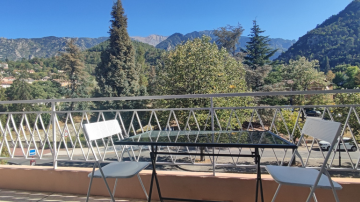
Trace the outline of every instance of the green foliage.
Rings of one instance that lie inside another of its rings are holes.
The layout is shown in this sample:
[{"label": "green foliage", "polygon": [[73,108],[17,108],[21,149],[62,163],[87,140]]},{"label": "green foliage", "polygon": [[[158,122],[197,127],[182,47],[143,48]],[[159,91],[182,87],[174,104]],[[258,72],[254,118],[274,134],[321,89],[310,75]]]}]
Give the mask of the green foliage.
[{"label": "green foliage", "polygon": [[[265,79],[266,85],[261,89],[264,91],[283,91],[287,90],[296,91],[300,91],[311,90],[313,87],[317,89],[324,89],[328,83],[325,76],[323,72],[319,72],[316,67],[318,66],[318,61],[314,60],[309,62],[305,57],[301,57],[300,59],[296,60],[290,60],[288,64],[284,64],[276,66],[272,72],[270,72],[268,78]],[[298,96],[294,96],[290,99],[292,99],[293,105],[316,104],[323,104],[327,103],[327,98],[323,95],[313,95],[309,97],[305,97],[301,95]],[[281,97],[281,96],[273,99],[273,101],[271,97],[263,97],[260,103],[265,104],[272,104],[270,105],[279,104],[289,104],[289,98]]]},{"label": "green foliage", "polygon": [[359,84],[358,75],[360,74],[359,67],[355,66],[347,65],[339,65],[335,67],[334,70],[336,72],[333,81],[336,85],[349,89],[351,89],[359,86],[360,82]]},{"label": "green foliage", "polygon": [[303,36],[291,47],[284,53],[280,55],[278,59],[287,62],[291,59],[297,59],[297,56],[303,56],[312,60],[316,59],[320,61],[320,69],[325,72],[331,68],[341,64],[350,64],[359,66],[360,62],[359,52],[360,42],[359,38],[360,34],[359,20],[360,18],[360,1],[356,0],[351,2],[345,9],[338,14],[332,16],[326,20],[320,25]]},{"label": "green foliage", "polygon": [[61,88],[60,83],[53,81],[38,81],[31,84],[32,90],[31,92],[34,99],[53,99],[60,98],[62,95],[60,91]]},{"label": "green foliage", "polygon": [[[286,135],[290,134],[291,135],[295,126],[297,120],[299,115],[299,111],[295,111],[293,112],[290,110],[282,110],[281,113],[285,121],[286,125],[285,126],[284,122],[280,116],[281,115],[277,116],[277,120],[275,123],[275,125],[279,133]],[[299,129],[296,127],[293,134],[293,138],[292,141],[295,142],[297,138],[300,138],[301,134]],[[298,123],[301,129],[305,123],[301,121],[301,113],[298,122]]]},{"label": "green foliage", "polygon": [[[204,94],[245,92],[247,88],[245,81],[245,72],[242,64],[229,55],[223,47],[220,51],[215,43],[210,43],[211,38],[205,36],[201,39],[196,39],[187,42],[183,45],[177,46],[175,50],[171,51],[164,56],[164,66],[159,73],[159,81],[158,85],[159,94],[166,95]],[[180,107],[185,108],[190,107],[209,107],[210,103],[209,99],[174,99],[176,100],[160,101],[157,103],[157,107],[164,108]],[[237,106],[247,106],[251,105],[251,98],[243,98],[237,97],[235,98],[214,98],[214,106],[219,107],[228,106],[226,107]],[[230,112],[221,111],[217,114],[222,125],[226,127]],[[198,122],[204,123],[209,112],[199,113]],[[180,120],[184,121],[188,114],[179,114]],[[245,116],[238,115],[243,118]]]},{"label": "green foliage", "polygon": [[323,72],[319,72],[316,68],[318,65],[318,61],[315,60],[309,61],[304,57],[302,57],[298,60],[290,60],[288,65],[283,65],[282,68],[282,78],[285,80],[292,80],[292,82],[287,84],[291,90],[296,91],[303,91],[308,90],[311,86],[312,85],[320,85],[321,87],[325,87],[326,85],[326,80],[325,76]]},{"label": "green foliage", "polygon": [[[85,65],[82,60],[82,56],[80,50],[76,45],[74,40],[70,40],[67,45],[66,52],[61,54],[59,61],[60,68],[64,70],[68,80],[70,81],[70,85],[64,88],[64,95],[68,98],[86,98],[91,96],[87,89],[87,86],[89,86],[89,77],[84,70]],[[72,110],[79,109],[83,110],[87,108],[86,102],[80,102],[76,103],[72,102],[66,108],[66,110]]]},{"label": "green foliage", "polygon": [[269,60],[269,58],[274,55],[277,50],[277,49],[273,50],[269,48],[269,44],[270,40],[268,36],[261,36],[260,34],[266,31],[264,31],[260,29],[259,25],[257,25],[256,20],[254,20],[252,30],[250,35],[250,40],[251,41],[247,42],[246,49],[242,49],[242,51],[247,55],[243,58],[245,59],[244,64],[248,65],[251,69],[255,70],[258,67],[262,67],[267,64],[272,65],[275,63]]},{"label": "green foliage", "polygon": [[[113,9],[111,13],[112,17],[111,23],[109,45],[101,54],[101,61],[95,69],[96,79],[99,87],[98,96],[111,97],[125,97],[146,95],[146,88],[139,85],[139,73],[138,66],[135,65],[135,51],[130,38],[127,32],[127,17],[126,17],[120,0],[114,3]],[[127,102],[117,102],[115,107],[112,102],[108,102],[103,104],[103,107],[114,107],[118,109],[135,108],[139,107],[141,103]]]},{"label": "green foliage", "polygon": [[[0,151],[0,157],[9,157],[10,155],[10,154],[5,144],[2,149],[2,151]],[[7,164],[7,161],[3,160],[0,160],[0,165],[3,164]]]},{"label": "green foliage", "polygon": [[[343,123],[345,123],[346,120],[349,115],[349,122],[348,122],[354,135],[356,136],[360,136],[360,126],[353,110],[350,115],[349,112],[349,108],[347,107],[336,107],[338,108],[333,108],[333,112],[332,110],[334,120]],[[335,104],[339,105],[348,104],[356,104],[360,102],[360,93],[339,93],[334,96],[335,98],[334,100]],[[360,107],[355,107],[355,111],[359,112],[360,108]],[[347,126],[347,130],[349,129]]]}]

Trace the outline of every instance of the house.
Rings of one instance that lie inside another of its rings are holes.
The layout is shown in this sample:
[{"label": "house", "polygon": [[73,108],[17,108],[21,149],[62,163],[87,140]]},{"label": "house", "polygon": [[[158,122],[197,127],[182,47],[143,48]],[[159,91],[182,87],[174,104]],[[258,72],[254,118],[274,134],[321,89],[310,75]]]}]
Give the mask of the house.
[{"label": "house", "polygon": [[11,76],[9,77],[5,77],[1,80],[5,82],[11,81],[12,83],[16,78]]},{"label": "house", "polygon": [[0,63],[0,68],[7,69],[8,69],[8,64],[6,63]]},{"label": "house", "polygon": [[62,70],[58,70],[58,73],[64,73],[66,71]]},{"label": "house", "polygon": [[11,87],[11,86],[13,83],[13,81],[2,81],[0,84],[1,87],[3,88],[7,88]]},{"label": "house", "polygon": [[27,72],[31,74],[35,73],[35,72],[32,68],[31,70],[27,70]]}]

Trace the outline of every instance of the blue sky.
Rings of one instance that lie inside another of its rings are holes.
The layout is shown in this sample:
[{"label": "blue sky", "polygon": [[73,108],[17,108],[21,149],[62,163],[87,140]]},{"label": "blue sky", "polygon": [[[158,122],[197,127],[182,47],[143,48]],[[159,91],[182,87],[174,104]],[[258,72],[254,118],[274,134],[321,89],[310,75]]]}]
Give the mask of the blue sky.
[{"label": "blue sky", "polygon": [[[352,0],[303,0],[299,1],[293,0],[181,0],[123,0],[123,5],[128,18],[128,31],[130,36],[146,36],[153,34],[167,36],[177,32],[184,34],[194,31],[211,30],[228,24],[233,25],[240,23],[245,30],[243,35],[248,35],[254,19],[256,18],[261,29],[266,30],[265,34],[273,38],[297,39],[332,15],[342,11]],[[95,37],[108,36],[110,13],[114,0],[0,0],[0,37],[11,38],[38,38],[47,36],[70,37]]]}]

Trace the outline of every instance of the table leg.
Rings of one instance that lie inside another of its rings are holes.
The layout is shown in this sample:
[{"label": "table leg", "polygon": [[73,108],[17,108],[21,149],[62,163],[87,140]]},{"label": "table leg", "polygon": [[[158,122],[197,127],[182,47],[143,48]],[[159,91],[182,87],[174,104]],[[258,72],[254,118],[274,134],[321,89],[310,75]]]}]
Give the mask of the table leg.
[{"label": "table leg", "polygon": [[255,148],[255,162],[257,165],[257,173],[256,190],[256,196],[255,201],[257,202],[258,200],[258,188],[260,185],[260,189],[261,201],[264,202],[263,194],[262,183],[261,176],[260,159],[259,148]]},{"label": "table leg", "polygon": [[[153,169],[152,173],[150,187],[148,201],[149,202],[151,201],[152,191],[153,185],[153,181],[155,174],[156,170],[155,172],[154,167],[155,166],[152,166],[152,171]],[[151,150],[150,154],[152,165],[153,165],[153,152],[152,154],[153,148],[153,146],[151,146]]]},{"label": "table leg", "polygon": [[153,180],[155,177],[156,186],[157,184],[158,194],[161,202],[163,201],[163,199],[161,193],[159,184],[156,171],[156,162],[157,150],[157,146],[151,146],[151,150],[150,155],[152,163],[152,167],[153,169],[151,181],[150,188],[149,198],[148,200],[149,202],[151,201],[151,197],[153,184]]}]

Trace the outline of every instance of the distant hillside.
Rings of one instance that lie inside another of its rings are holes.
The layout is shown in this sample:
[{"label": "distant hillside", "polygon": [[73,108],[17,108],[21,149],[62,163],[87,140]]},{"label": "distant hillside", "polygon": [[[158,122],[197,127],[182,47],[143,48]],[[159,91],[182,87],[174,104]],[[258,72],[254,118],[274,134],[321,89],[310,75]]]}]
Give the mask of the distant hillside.
[{"label": "distant hillside", "polygon": [[[20,58],[30,59],[35,57],[42,58],[47,58],[58,55],[64,48],[69,37],[59,37],[49,36],[51,37],[36,38],[24,39],[26,38],[13,39],[0,38],[0,60],[5,60],[6,58],[14,61],[22,59]],[[190,40],[201,37],[203,35],[211,36],[215,41],[215,36],[213,35],[213,31],[201,31],[199,32],[194,32],[184,35],[176,33],[168,37],[157,35],[151,35],[147,37],[131,37],[133,41],[137,41],[154,46],[157,44],[156,48],[167,50],[171,50],[177,45],[184,41]],[[78,38],[76,43],[82,51],[93,47],[107,40],[109,37],[100,37],[98,38]],[[287,50],[295,41],[293,40],[275,39],[271,39],[271,47],[280,49],[272,58],[275,58],[282,52]],[[242,36],[240,41],[242,49],[249,39],[249,38]],[[99,50],[99,47],[94,48]]]},{"label": "distant hillside", "polygon": [[[146,63],[153,66],[156,65],[156,61],[159,60],[161,55],[164,50],[158,49],[151,45],[141,42],[133,40],[132,43],[135,50],[135,55],[136,61],[139,57],[144,57]],[[93,68],[101,61],[100,56],[102,51],[106,49],[109,45],[109,41],[107,40],[103,42],[94,46],[94,47],[87,49],[84,53],[85,57],[85,61],[93,66]],[[140,56],[140,54],[144,55]]]},{"label": "distant hillside", "polygon": [[[51,36],[47,37],[26,39],[24,38],[16,39],[12,39],[0,38],[0,60],[5,60],[6,58],[10,60],[18,60],[22,58],[29,59],[36,57],[42,58],[55,56],[55,55],[59,54],[59,51],[63,51],[66,43],[70,38],[66,37],[58,37]],[[98,38],[78,38],[76,44],[81,48],[79,49],[84,50],[94,46],[108,39],[105,37],[100,37]]]},{"label": "distant hillside", "polygon": [[289,50],[280,55],[278,59],[287,62],[291,59],[295,59],[301,56],[304,56],[309,59],[316,59],[320,61],[321,69],[326,71],[340,64],[344,64],[360,65],[360,0],[354,0],[342,11],[337,14],[332,16],[300,38]]},{"label": "distant hillside", "polygon": [[167,39],[169,37],[165,36],[157,35],[152,34],[154,35],[150,35],[146,37],[141,37],[137,36],[131,37],[131,39],[141,42],[154,46],[155,46],[161,42]]},{"label": "distant hillside", "polygon": [[[183,42],[186,42],[187,40],[191,40],[195,38],[199,38],[203,36],[204,35],[210,36],[212,38],[212,42],[216,41],[216,36],[214,35],[212,30],[208,30],[204,31],[196,32],[189,33],[185,35],[178,33],[176,33],[170,36],[165,40],[157,45],[156,48],[158,48],[166,50],[170,50],[175,48],[175,46]],[[271,59],[274,59],[278,57],[281,53],[285,51],[292,45],[297,41],[293,40],[289,40],[278,38],[271,38],[270,41],[270,48],[276,49],[275,48],[279,49],[276,53]],[[243,36],[241,36],[239,42],[240,40],[240,46],[241,48],[245,48],[246,42],[250,41],[249,40],[249,37]],[[240,47],[238,50],[239,51]]]}]

